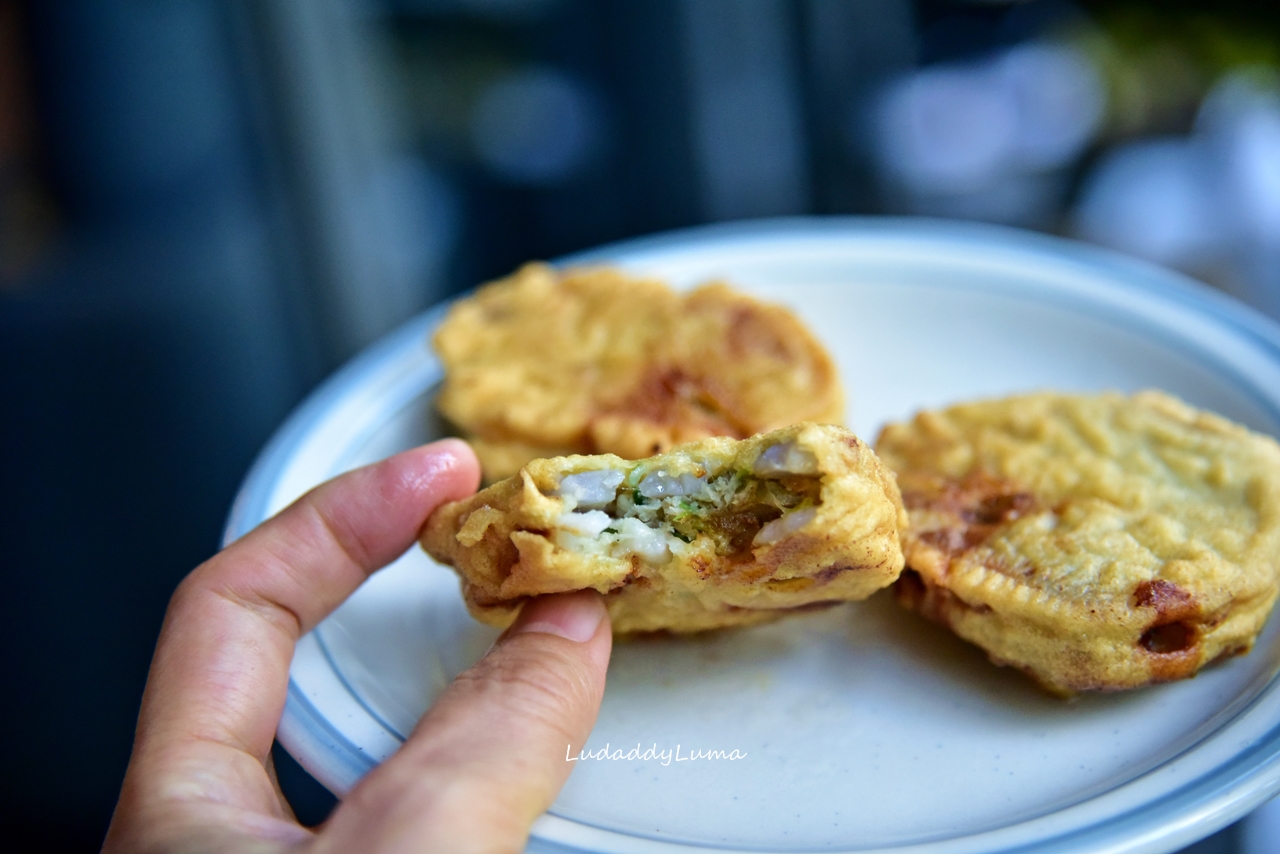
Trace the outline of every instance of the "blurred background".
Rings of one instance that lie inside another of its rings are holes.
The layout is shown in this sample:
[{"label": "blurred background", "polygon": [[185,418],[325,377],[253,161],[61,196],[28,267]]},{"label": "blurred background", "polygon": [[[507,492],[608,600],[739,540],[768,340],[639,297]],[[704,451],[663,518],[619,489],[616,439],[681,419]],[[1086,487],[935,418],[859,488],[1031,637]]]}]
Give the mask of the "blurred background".
[{"label": "blurred background", "polygon": [[[306,392],[358,349],[426,306],[534,258],[548,258],[625,237],[712,221],[797,214],[899,214],[984,220],[1082,238],[1178,268],[1280,317],[1280,6],[1238,0],[82,0],[0,0],[0,536],[5,592],[0,598],[0,638],[6,684],[0,838],[6,851],[96,852],[119,789],[150,654],[168,596],[183,574],[215,550],[232,494],[260,446]],[[322,820],[333,800],[278,750],[282,782],[304,821]],[[1242,852],[1249,829],[1238,824],[1188,850],[1203,854]]]}]

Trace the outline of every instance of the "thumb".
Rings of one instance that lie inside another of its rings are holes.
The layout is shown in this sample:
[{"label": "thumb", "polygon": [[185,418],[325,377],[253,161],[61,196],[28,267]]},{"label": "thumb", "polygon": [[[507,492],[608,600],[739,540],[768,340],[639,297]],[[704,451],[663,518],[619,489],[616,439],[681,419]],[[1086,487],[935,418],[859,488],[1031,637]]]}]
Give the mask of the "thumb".
[{"label": "thumb", "polygon": [[478,664],[458,677],[427,713],[398,753],[361,780],[335,812],[317,842],[317,850],[399,852],[489,852],[522,850],[532,822],[551,805],[573,766],[565,754],[576,755],[587,738],[599,711],[611,647],[611,631],[601,596],[587,591],[530,599],[517,620]]}]

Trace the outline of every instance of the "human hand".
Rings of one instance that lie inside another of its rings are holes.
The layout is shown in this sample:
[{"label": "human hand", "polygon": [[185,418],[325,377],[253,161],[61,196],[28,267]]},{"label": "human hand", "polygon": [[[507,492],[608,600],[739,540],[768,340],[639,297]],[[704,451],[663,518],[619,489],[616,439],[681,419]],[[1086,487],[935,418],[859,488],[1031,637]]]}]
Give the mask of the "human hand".
[{"label": "human hand", "polygon": [[403,453],[321,485],[189,574],[170,601],[144,694],[133,752],[103,851],[107,854],[169,854],[173,852],[490,852],[522,850],[531,823],[551,804],[571,769],[564,752],[578,753],[598,714],[611,646],[609,623],[600,596],[590,592],[543,597],[528,602],[519,619],[475,667],[461,675],[433,705],[398,752],[364,778],[315,832],[297,824],[277,784],[269,752],[286,697],[289,667],[296,641],[350,595],[366,577],[410,548],[428,515],[440,504],[473,493],[480,479],[476,459],[464,442],[445,440]]}]

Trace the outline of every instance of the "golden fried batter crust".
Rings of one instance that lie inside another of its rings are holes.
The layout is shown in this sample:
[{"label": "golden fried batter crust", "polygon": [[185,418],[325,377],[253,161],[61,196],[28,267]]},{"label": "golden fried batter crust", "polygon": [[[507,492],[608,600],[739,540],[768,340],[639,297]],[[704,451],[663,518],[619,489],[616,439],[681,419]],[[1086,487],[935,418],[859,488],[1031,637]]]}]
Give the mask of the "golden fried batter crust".
[{"label": "golden fried batter crust", "polygon": [[463,430],[476,448],[488,481],[508,477],[531,459],[571,454],[613,453],[628,459],[645,458],[687,441],[713,436],[741,438],[801,421],[841,423],[844,405],[834,363],[797,317],[781,307],[763,304],[717,283],[680,295],[658,281],[633,278],[608,267],[558,270],[544,264],[528,264],[506,279],[481,287],[473,297],[457,302],[433,338],[445,368],[446,380],[436,402],[441,412]]},{"label": "golden fried batter crust", "polygon": [[[667,454],[633,463],[611,455],[568,457],[530,462],[517,475],[435,512],[423,532],[422,545],[432,557],[457,569],[469,610],[480,620],[500,627],[510,623],[527,597],[590,588],[604,593],[616,634],[652,631],[688,632],[759,622],[785,613],[865,598],[897,578],[903,563],[898,530],[907,520],[894,479],[865,444],[844,428],[802,424],[741,441],[718,437],[687,444]],[[567,477],[603,472],[621,482],[587,512],[557,490],[567,489]],[[692,491],[663,498],[643,497],[659,488],[674,489],[679,482]],[[580,534],[593,516],[610,527],[595,535]],[[617,523],[629,513],[651,514],[647,525],[633,519]]]},{"label": "golden fried batter crust", "polygon": [[994,662],[1018,667],[1055,693],[1122,689],[1190,677],[1212,661],[1248,652],[1276,600],[1280,559],[1280,447],[1272,440],[1157,391],[1130,396],[1043,393],[960,405],[885,428],[876,445],[883,460],[897,475],[911,520],[904,539],[907,567],[894,588],[899,600],[986,650]]}]

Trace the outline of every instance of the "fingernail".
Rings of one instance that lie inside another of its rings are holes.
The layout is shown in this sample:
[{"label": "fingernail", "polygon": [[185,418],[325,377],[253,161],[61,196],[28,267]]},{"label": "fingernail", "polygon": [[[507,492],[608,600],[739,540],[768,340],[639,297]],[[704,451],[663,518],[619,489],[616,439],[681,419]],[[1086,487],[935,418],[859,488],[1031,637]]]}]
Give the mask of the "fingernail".
[{"label": "fingernail", "polygon": [[577,642],[584,642],[593,638],[606,612],[601,596],[593,591],[581,591],[573,593],[559,594],[535,598],[526,604],[517,623],[511,629],[511,634],[536,633],[552,634]]}]

